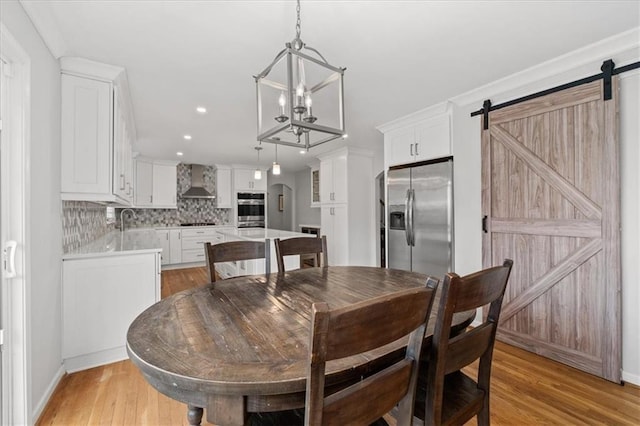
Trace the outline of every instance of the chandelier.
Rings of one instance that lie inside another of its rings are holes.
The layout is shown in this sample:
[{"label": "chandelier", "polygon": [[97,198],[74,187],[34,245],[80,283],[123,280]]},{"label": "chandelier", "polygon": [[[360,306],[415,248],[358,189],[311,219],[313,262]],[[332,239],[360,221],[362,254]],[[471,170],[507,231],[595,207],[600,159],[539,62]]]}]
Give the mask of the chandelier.
[{"label": "chandelier", "polygon": [[331,66],[316,49],[305,45],[301,38],[300,1],[298,0],[297,7],[296,37],[278,54],[270,65],[254,78],[256,82],[258,141],[301,148],[308,149],[335,139],[347,137],[344,126],[344,109],[343,76],[345,68]]}]

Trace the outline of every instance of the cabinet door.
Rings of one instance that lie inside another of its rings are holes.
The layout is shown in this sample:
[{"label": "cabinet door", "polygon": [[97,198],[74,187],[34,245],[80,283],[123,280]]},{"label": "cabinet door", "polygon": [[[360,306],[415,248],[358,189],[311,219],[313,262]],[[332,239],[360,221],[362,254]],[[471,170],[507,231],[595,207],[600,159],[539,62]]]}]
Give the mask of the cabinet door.
[{"label": "cabinet door", "polygon": [[176,206],[177,181],[176,166],[174,165],[167,165],[154,163],[153,168],[153,205],[157,207],[164,207],[175,208]]},{"label": "cabinet door", "polygon": [[171,264],[171,244],[169,234],[169,230],[156,230],[156,234],[161,245],[162,250],[161,255],[161,265]]},{"label": "cabinet door", "polygon": [[254,180],[254,169],[234,169],[233,172],[234,189],[236,192],[245,190],[256,191],[266,191],[267,187],[267,183],[265,177],[259,180]]},{"label": "cabinet door", "polygon": [[233,183],[235,191],[253,190],[252,170],[244,169],[233,169]]},{"label": "cabinet door", "polygon": [[140,207],[151,206],[153,202],[153,163],[141,160],[136,160],[135,201],[135,205]]},{"label": "cabinet door", "polygon": [[334,266],[343,266],[349,264],[349,248],[347,206],[343,204],[322,207],[321,218],[322,234],[326,236],[327,240],[327,250],[329,265]]},{"label": "cabinet door", "polygon": [[117,91],[113,91],[113,150],[113,186],[114,194],[123,200],[128,201],[130,190],[127,186],[127,178],[129,174],[127,171],[127,164],[126,153],[128,145],[127,136],[127,130],[123,112],[117,95]]},{"label": "cabinet door", "polygon": [[420,161],[444,157],[451,155],[450,140],[449,118],[447,115],[434,118],[421,123],[415,127],[415,143],[414,147],[415,161]]},{"label": "cabinet door", "polygon": [[231,185],[231,169],[216,169],[216,204],[218,208],[232,208]]},{"label": "cabinet door", "polygon": [[111,103],[112,89],[109,83],[63,74],[61,80],[61,192],[68,193],[94,194],[96,200],[101,200],[100,194],[104,196],[104,201],[111,201],[112,192],[111,157]]},{"label": "cabinet door", "polygon": [[343,203],[347,202],[348,181],[347,174],[347,160],[346,156],[340,156],[333,159],[333,174],[332,178],[333,184],[333,202],[338,203]]},{"label": "cabinet door", "polygon": [[341,155],[330,159],[323,160],[320,165],[320,199],[321,203],[343,203],[347,201],[347,192],[348,188],[347,175],[347,159],[345,155]]},{"label": "cabinet door", "polygon": [[310,174],[311,181],[310,185],[311,189],[311,200],[310,207],[320,207],[320,171],[318,167],[312,167]]},{"label": "cabinet door", "polygon": [[391,132],[387,135],[385,135],[385,144],[388,144],[387,155],[388,153],[388,165],[394,165],[405,164],[414,162],[415,158],[414,148],[415,150],[415,131],[413,127],[407,127],[409,128],[398,129]]},{"label": "cabinet door", "polygon": [[320,203],[329,203],[333,202],[333,162],[330,160],[325,160],[320,162]]},{"label": "cabinet door", "polygon": [[169,231],[170,249],[170,263],[175,264],[182,263],[182,252],[181,229],[173,229]]}]

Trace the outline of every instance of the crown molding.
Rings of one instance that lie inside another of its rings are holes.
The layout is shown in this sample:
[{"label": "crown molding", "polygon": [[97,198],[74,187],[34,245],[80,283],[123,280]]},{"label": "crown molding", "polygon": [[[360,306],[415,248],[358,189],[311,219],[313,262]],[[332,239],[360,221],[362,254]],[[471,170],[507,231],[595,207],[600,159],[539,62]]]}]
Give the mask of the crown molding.
[{"label": "crown molding", "polygon": [[445,101],[417,111],[408,115],[396,119],[378,126],[375,128],[383,134],[396,129],[414,125],[420,122],[444,115],[450,113],[452,106],[451,101]]},{"label": "crown molding", "polygon": [[490,99],[494,105],[512,99],[517,96],[545,89],[549,87],[551,80],[559,85],[579,77],[597,74],[600,70],[601,62],[612,58],[618,67],[640,60],[640,26],[632,29],[575,50],[472,90],[451,98],[450,101],[457,105],[466,105],[479,102],[478,109],[483,105],[479,104],[486,99]]}]

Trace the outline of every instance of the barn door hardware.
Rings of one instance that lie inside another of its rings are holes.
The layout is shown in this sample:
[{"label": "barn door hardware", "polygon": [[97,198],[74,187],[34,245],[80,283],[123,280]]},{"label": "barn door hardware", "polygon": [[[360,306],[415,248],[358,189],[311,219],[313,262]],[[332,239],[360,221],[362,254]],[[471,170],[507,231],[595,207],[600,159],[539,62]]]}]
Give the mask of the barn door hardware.
[{"label": "barn door hardware", "polygon": [[603,100],[610,100],[612,96],[611,91],[611,77],[625,72],[640,68],[640,61],[616,68],[613,61],[610,59],[603,62],[601,69],[601,73],[587,77],[522,97],[499,104],[493,105],[487,104],[488,101],[484,101],[483,108],[473,112],[469,115],[472,117],[480,115],[484,116],[483,125],[484,129],[488,129],[488,116],[489,112],[500,109],[550,94],[598,80],[603,78]]},{"label": "barn door hardware", "polygon": [[603,100],[610,100],[612,97],[612,77],[615,66],[614,62],[610,59],[603,62],[601,69],[603,73]]}]

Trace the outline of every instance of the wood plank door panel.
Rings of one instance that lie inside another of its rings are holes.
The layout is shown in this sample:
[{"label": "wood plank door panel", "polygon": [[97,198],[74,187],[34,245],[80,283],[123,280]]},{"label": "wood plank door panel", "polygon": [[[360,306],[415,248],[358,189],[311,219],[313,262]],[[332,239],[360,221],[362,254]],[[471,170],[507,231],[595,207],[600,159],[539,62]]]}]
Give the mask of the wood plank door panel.
[{"label": "wood plank door panel", "polygon": [[502,311],[498,339],[616,382],[621,380],[620,270],[619,167],[617,127],[617,80],[614,79],[614,99],[602,101],[602,82],[598,81],[491,112],[489,129],[482,131],[482,209],[487,218],[487,230],[483,238],[483,265],[487,267],[500,263],[505,258],[513,258],[514,264]]}]

